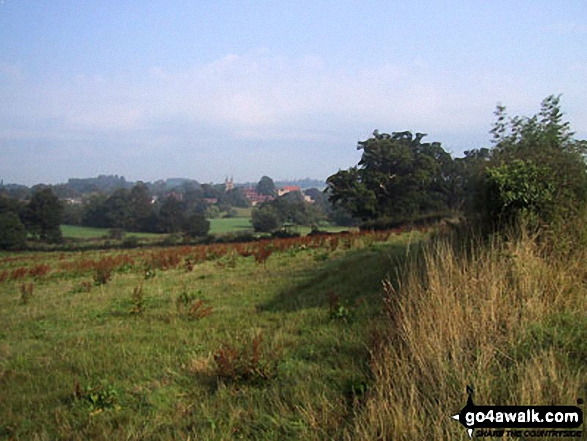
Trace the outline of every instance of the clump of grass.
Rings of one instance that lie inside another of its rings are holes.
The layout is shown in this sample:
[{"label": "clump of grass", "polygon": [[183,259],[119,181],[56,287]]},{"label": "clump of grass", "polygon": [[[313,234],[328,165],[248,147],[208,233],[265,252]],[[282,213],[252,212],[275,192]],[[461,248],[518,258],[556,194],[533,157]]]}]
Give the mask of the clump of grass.
[{"label": "clump of grass", "polygon": [[140,314],[144,311],[145,301],[142,284],[133,289],[133,292],[131,297],[131,301],[132,305],[131,314]]},{"label": "clump of grass", "polygon": [[[384,282],[385,310],[390,318],[378,338],[371,365],[375,381],[364,407],[355,421],[353,436],[362,439],[467,439],[466,433],[459,424],[449,419],[450,412],[457,412],[466,402],[465,386],[470,383],[475,386],[477,404],[573,404],[586,388],[584,365],[568,362],[587,356],[573,353],[586,347],[560,340],[567,336],[576,343],[578,332],[556,317],[571,315],[584,323],[587,318],[586,290],[587,270],[585,249],[565,258],[554,256],[538,245],[534,238],[520,233],[517,238],[509,241],[497,239],[486,245],[471,246],[466,252],[457,252],[448,240],[435,241],[424,253],[423,257],[407,267],[397,283]],[[553,331],[551,326],[559,326],[558,331]]]},{"label": "clump of grass", "polygon": [[252,339],[243,341],[227,342],[223,343],[219,349],[215,352],[214,357],[215,366],[214,373],[218,378],[229,381],[242,382],[249,382],[256,383],[272,379],[277,374],[277,368],[280,356],[279,351],[275,350],[270,350],[264,346],[264,337],[262,332],[258,332]]},{"label": "clump of grass", "polygon": [[21,300],[21,304],[25,305],[29,303],[33,296],[34,286],[33,282],[27,283],[29,284],[24,283],[20,286]]},{"label": "clump of grass", "polygon": [[212,313],[213,307],[211,306],[206,306],[205,301],[201,299],[197,299],[190,305],[187,312],[187,316],[189,320],[198,320],[208,316]]},{"label": "clump of grass", "polygon": [[92,284],[91,282],[87,281],[83,281],[78,285],[73,287],[71,291],[72,294],[83,293],[87,293],[91,292]]},{"label": "clump of grass", "polygon": [[345,322],[353,321],[356,317],[357,310],[364,302],[364,298],[358,298],[355,302],[351,303],[347,301],[343,302],[338,294],[332,290],[328,292],[329,314],[329,318],[332,320],[339,320]]},{"label": "clump of grass", "polygon": [[113,268],[109,261],[101,261],[94,264],[94,269],[93,280],[96,285],[104,285],[111,280]]},{"label": "clump of grass", "polygon": [[198,320],[208,316],[213,312],[213,306],[207,306],[205,299],[198,298],[203,294],[200,290],[194,293],[189,293],[184,289],[178,296],[176,300],[176,306],[179,314],[188,318],[188,320]]}]

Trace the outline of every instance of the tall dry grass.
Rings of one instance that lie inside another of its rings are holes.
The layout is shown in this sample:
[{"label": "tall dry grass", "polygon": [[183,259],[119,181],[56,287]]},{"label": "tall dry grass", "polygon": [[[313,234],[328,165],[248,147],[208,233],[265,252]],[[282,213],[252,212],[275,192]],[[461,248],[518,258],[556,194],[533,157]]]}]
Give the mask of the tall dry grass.
[{"label": "tall dry grass", "polygon": [[374,381],[362,410],[357,416],[349,439],[430,440],[468,440],[465,429],[450,417],[461,409],[466,401],[465,385],[474,386],[476,404],[518,405],[527,404],[577,404],[577,398],[587,399],[587,250],[583,248],[560,254],[522,232],[510,241],[500,239],[467,248],[468,252],[458,252],[450,239],[435,240],[419,259],[407,265],[398,283],[384,282],[384,299],[389,318],[384,330],[379,332],[379,343],[373,351],[372,366]]}]

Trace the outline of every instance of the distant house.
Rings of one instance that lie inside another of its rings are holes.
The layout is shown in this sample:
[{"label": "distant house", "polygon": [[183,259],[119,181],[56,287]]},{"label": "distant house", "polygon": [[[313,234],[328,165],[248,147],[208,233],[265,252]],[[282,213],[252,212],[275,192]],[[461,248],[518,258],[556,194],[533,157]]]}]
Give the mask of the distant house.
[{"label": "distant house", "polygon": [[277,193],[278,196],[282,196],[288,193],[293,192],[301,192],[301,188],[298,186],[285,186],[276,189]]},{"label": "distant house", "polygon": [[218,198],[204,198],[204,202],[205,201],[209,204],[213,205],[217,203],[218,202]]},{"label": "distant house", "polygon": [[81,205],[82,203],[82,199],[80,198],[65,198],[61,199],[61,201],[69,205]]},{"label": "distant house", "polygon": [[258,193],[255,189],[251,188],[244,188],[243,191],[247,199],[251,204],[253,206],[255,206],[261,203],[262,203],[273,200],[274,198],[273,196],[267,195],[262,195]]}]

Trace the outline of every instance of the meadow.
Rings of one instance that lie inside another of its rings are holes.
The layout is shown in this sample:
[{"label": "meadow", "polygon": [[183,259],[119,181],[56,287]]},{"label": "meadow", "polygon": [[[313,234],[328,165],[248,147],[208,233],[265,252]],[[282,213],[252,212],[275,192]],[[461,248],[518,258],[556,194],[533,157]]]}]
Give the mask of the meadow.
[{"label": "meadow", "polygon": [[[1,439],[214,439],[468,440],[466,429],[450,418],[466,404],[466,386],[472,386],[477,404],[583,405],[587,394],[587,239],[527,235],[524,231],[483,239],[461,233],[384,232],[313,236],[242,243],[76,252],[29,252],[0,254],[0,435]],[[513,440],[543,439],[509,436]]]},{"label": "meadow", "polygon": [[383,317],[381,280],[394,273],[408,250],[417,248],[423,237],[422,233],[396,234],[387,232],[259,241],[247,244],[209,245],[112,251],[3,253],[0,257],[0,319],[3,324],[0,334],[0,438],[8,439],[339,439],[350,428],[373,380],[369,363],[371,326]]}]

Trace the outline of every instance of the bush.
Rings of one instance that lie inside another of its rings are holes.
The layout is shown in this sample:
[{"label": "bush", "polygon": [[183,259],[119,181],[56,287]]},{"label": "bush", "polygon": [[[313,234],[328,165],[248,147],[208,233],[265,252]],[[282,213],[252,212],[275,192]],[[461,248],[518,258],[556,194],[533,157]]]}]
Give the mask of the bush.
[{"label": "bush", "polygon": [[584,156],[587,151],[587,142],[574,139],[568,122],[562,122],[562,113],[559,107],[559,97],[549,96],[543,102],[539,114],[529,118],[515,117],[510,119],[506,116],[504,107],[498,107],[496,114],[498,118],[493,130],[495,146],[492,152],[492,157],[485,168],[484,177],[481,181],[479,199],[484,202],[479,208],[486,226],[499,229],[510,226],[520,218],[525,218],[530,227],[549,225],[573,218],[586,207],[587,197],[587,173]]},{"label": "bush", "polygon": [[221,347],[214,355],[214,359],[216,366],[215,372],[218,377],[225,380],[240,382],[250,382],[254,383],[271,379],[276,375],[279,358],[279,352],[275,350],[268,350],[264,345],[264,335],[260,332],[249,341],[245,341],[241,343],[224,343]]},{"label": "bush", "polygon": [[23,249],[26,245],[26,233],[24,225],[21,222],[17,214],[12,212],[8,212],[6,213],[0,214],[0,249],[11,250]]}]

